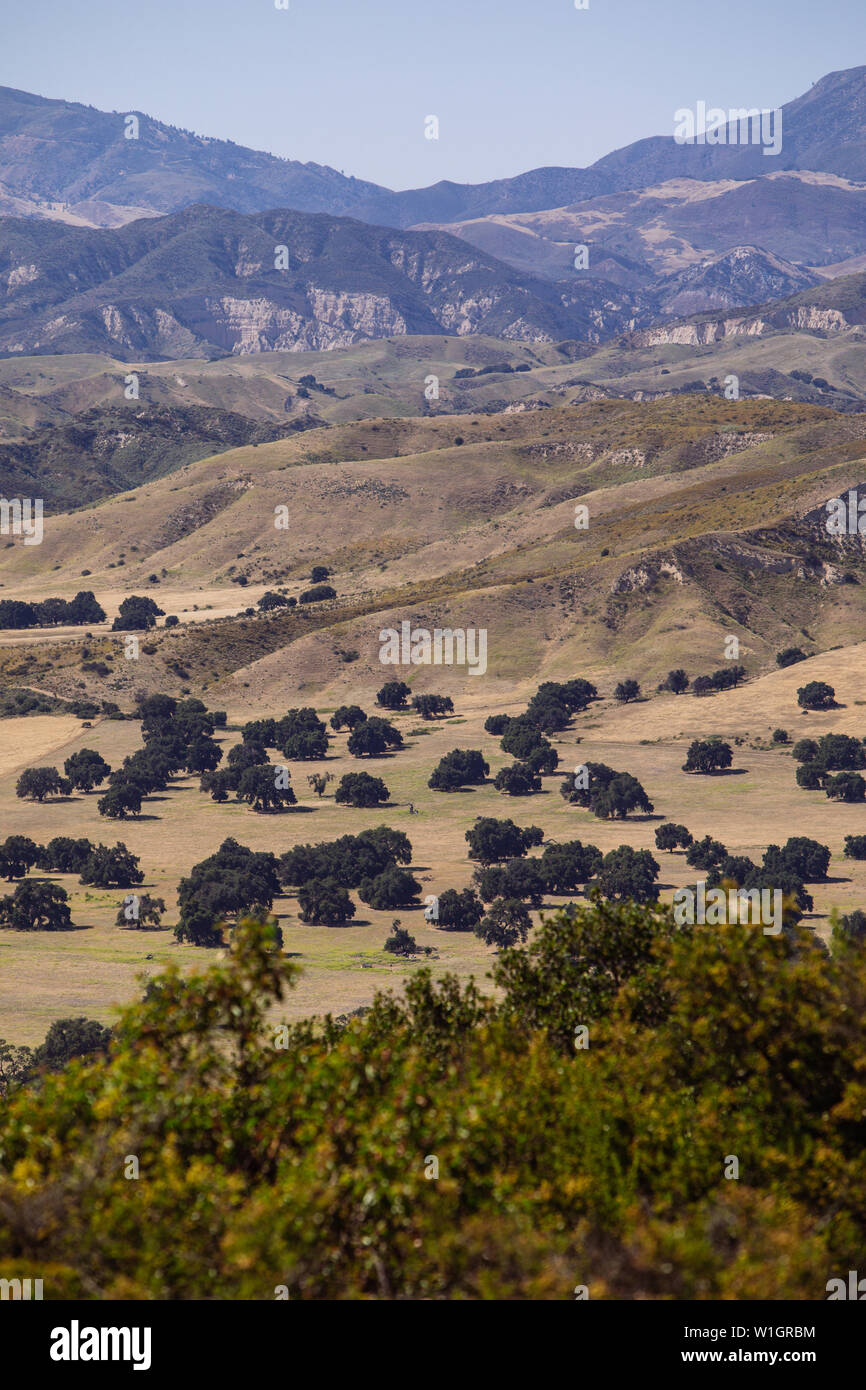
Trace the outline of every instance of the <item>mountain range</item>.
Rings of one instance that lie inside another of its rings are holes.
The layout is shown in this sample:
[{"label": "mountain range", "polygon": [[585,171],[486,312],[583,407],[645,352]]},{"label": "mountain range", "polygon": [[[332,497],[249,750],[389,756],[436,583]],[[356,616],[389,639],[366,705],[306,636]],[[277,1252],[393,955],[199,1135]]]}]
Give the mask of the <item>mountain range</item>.
[{"label": "mountain range", "polygon": [[[826,75],[807,92],[782,107],[782,148],[778,155],[765,156],[760,145],[734,143],[729,128],[717,144],[678,143],[672,134],[643,139],[607,155],[587,169],[541,168],[510,178],[468,186],[445,180],[427,188],[398,192],[342,174],[326,166],[285,159],[173,127],[142,113],[109,113],[68,101],[52,99],[6,87],[0,88],[0,212],[69,218],[91,225],[111,225],[143,215],[171,212],[201,202],[250,213],[281,205],[303,211],[352,216],[378,224],[404,228],[422,222],[450,222],[497,214],[537,211],[625,190],[649,187],[672,178],[746,180],[786,170],[821,171],[858,182],[866,180],[866,65]],[[126,138],[129,114],[139,122],[135,138]]]},{"label": "mountain range", "polygon": [[[110,113],[0,87],[0,356],[103,352],[120,361],[214,358],[263,352],[334,350],[368,339],[413,335],[483,335],[534,342],[670,341],[671,326],[704,314],[726,315],[760,306],[762,323],[778,330],[787,321],[764,307],[805,295],[790,326],[843,328],[860,323],[859,313],[809,319],[808,297],[821,283],[866,270],[866,66],[830,74],[782,110],[782,149],[770,157],[759,145],[678,143],[672,135],[639,141],[585,169],[541,169],[481,186],[444,184],[398,194],[319,165],[301,164],[164,125],[141,113]],[[715,341],[687,326],[680,341]]]}]

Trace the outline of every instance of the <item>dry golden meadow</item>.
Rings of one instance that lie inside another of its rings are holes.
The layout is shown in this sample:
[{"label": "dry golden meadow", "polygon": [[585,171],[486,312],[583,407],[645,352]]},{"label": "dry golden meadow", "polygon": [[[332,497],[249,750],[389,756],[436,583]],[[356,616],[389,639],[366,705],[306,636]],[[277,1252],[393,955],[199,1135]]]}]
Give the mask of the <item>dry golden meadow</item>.
[{"label": "dry golden meadow", "polygon": [[[15,782],[20,769],[34,763],[59,766],[76,748],[95,747],[113,767],[141,743],[138,723],[101,720],[88,730],[66,715],[17,718],[0,721],[0,819],[6,833],[24,833],[42,843],[55,835],[81,836],[111,844],[120,838],[142,861],[145,891],[166,898],[168,926],[177,921],[175,890],[180,877],[230,835],[252,848],[281,853],[296,843],[312,842],[386,823],[407,832],[414,846],[413,872],[422,884],[422,896],[468,885],[472,871],[463,833],[477,815],[510,816],[522,825],[539,824],[551,840],[580,839],[606,851],[623,843],[652,850],[661,866],[662,899],[694,876],[681,855],[654,850],[654,830],[663,817],[686,824],[697,838],[709,832],[733,852],[759,857],[765,845],[802,833],[829,845],[833,853],[829,882],[812,886],[816,912],[806,919],[824,935],[832,907],[847,911],[866,903],[866,865],[842,858],[844,835],[866,832],[866,806],[832,804],[822,793],[799,790],[789,750],[768,746],[773,728],[786,727],[793,738],[834,731],[865,733],[864,675],[866,644],[856,645],[707,698],[658,694],[632,705],[618,706],[608,693],[554,740],[561,770],[543,780],[543,793],[526,798],[506,798],[489,785],[448,795],[428,789],[426,779],[440,757],[455,746],[482,748],[494,774],[509,759],[482,726],[491,708],[517,714],[523,702],[492,700],[483,677],[457,701],[453,718],[426,725],[409,713],[394,716],[406,739],[406,749],[390,757],[359,761],[346,754],[346,732],[334,736],[326,764],[290,763],[299,807],[282,814],[258,814],[232,801],[220,806],[198,790],[198,776],[178,778],[169,792],[146,800],[140,818],[111,822],[97,814],[98,792],[42,805],[15,798]],[[124,891],[86,888],[72,875],[55,875],[69,893],[75,930],[62,933],[0,931],[0,1035],[17,1043],[38,1043],[54,1018],[83,1015],[109,1023],[116,1007],[140,990],[138,979],[171,959],[198,968],[211,953],[175,943],[170,930],[135,930],[113,924]],[[422,945],[435,948],[434,970],[485,979],[491,953],[473,934],[442,931],[424,920],[422,907],[377,913],[358,901],[357,921],[341,929],[301,924],[294,896],[275,901],[288,951],[304,969],[285,1016],[347,1012],[369,1002],[377,988],[395,985],[421,962],[396,962],[381,950],[395,914]],[[589,758],[636,774],[655,804],[655,817],[609,822],[566,804],[558,793],[561,775]],[[390,806],[364,811],[334,804],[334,781],[320,800],[306,784],[307,772],[325,769],[336,775],[362,767],[384,778],[392,794]],[[737,739],[733,775],[689,776],[680,770],[690,738],[710,732]],[[795,690],[809,678],[832,681],[841,707],[829,713],[804,715],[797,707]],[[217,731],[225,753],[240,735]],[[568,900],[550,897],[551,908]],[[373,697],[361,699],[369,713]]]}]

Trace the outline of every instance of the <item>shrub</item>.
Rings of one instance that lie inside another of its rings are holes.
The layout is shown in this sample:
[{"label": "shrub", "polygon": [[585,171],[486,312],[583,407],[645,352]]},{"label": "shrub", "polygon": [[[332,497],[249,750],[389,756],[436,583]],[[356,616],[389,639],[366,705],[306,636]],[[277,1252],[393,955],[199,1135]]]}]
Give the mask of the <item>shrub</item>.
[{"label": "shrub", "polygon": [[330,585],[325,584],[317,584],[299,594],[299,603],[304,604],[337,598],[336,590]]},{"label": "shrub", "polygon": [[519,941],[525,941],[531,927],[531,919],[525,906],[519,899],[496,898],[475,929],[475,933],[488,945],[501,949],[513,946]]},{"label": "shrub", "polygon": [[788,647],[777,653],[776,658],[777,665],[781,668],[785,668],[804,660],[807,659],[806,655],[799,647]]},{"label": "shrub", "polygon": [[844,856],[853,859],[866,859],[866,835],[849,835],[845,837],[844,846]]},{"label": "shrub", "polygon": [[68,905],[68,894],[62,886],[44,880],[28,879],[18,883],[12,895],[0,899],[0,923],[15,930],[51,931],[68,929],[71,925],[71,914]]},{"label": "shrub", "polygon": [[130,887],[142,882],[145,877],[139,866],[139,859],[129,851],[123,842],[117,842],[114,848],[101,844],[92,847],[80,871],[80,879],[83,884],[106,888],[115,887]]},{"label": "shrub", "polygon": [[574,892],[598,873],[602,862],[602,854],[595,845],[584,845],[578,840],[546,845],[539,862],[548,891],[559,894]]},{"label": "shrub", "polygon": [[397,680],[387,681],[378,692],[376,698],[378,704],[383,707],[392,710],[406,707],[408,697],[411,693],[411,689],[405,682]]},{"label": "shrub", "polygon": [[469,847],[469,858],[485,864],[502,863],[513,858],[525,855],[531,847],[540,845],[544,838],[543,830],[536,826],[521,828],[509,819],[498,819],[490,817],[479,817],[464,835]]},{"label": "shrub", "polygon": [[381,756],[391,749],[397,749],[403,746],[402,734],[388,721],[375,715],[355,725],[350,733],[347,743],[348,752],[356,757],[369,756]]},{"label": "shrub", "polygon": [[517,762],[509,766],[503,767],[497,774],[494,780],[494,786],[497,790],[512,796],[524,796],[541,791],[541,781],[539,776],[535,775],[527,764]]},{"label": "shrub", "polygon": [[659,894],[655,882],[659,872],[659,865],[647,849],[637,850],[627,845],[623,845],[604,856],[597,880],[600,891],[605,897],[613,899],[630,899],[636,902],[654,901]]},{"label": "shrub", "polygon": [[478,750],[455,749],[443,756],[428,781],[429,788],[445,791],[454,791],[465,785],[482,785],[489,772],[489,765]]},{"label": "shrub", "polygon": [[474,890],[469,887],[461,892],[452,889],[446,890],[438,896],[435,921],[442,930],[465,931],[473,930],[480,921],[484,910]]},{"label": "shrub", "polygon": [[407,929],[401,927],[397,920],[393,925],[392,934],[386,939],[383,949],[392,954],[403,956],[408,956],[416,954],[418,950],[417,942]]},{"label": "shrub", "polygon": [[361,808],[372,807],[389,800],[390,793],[383,780],[364,772],[344,774],[335,792],[335,802]]},{"label": "shrub", "polygon": [[112,625],[112,631],[132,631],[149,630],[155,626],[157,617],[164,616],[164,612],[151,597],[133,596],[126,597],[120,604],[118,614]]},{"label": "shrub", "polygon": [[835,689],[825,682],[813,681],[797,690],[798,704],[806,710],[826,710],[835,706]]},{"label": "shrub", "polygon": [[638,698],[640,694],[640,685],[635,679],[628,679],[617,684],[614,690],[614,698],[620,702],[626,703]]},{"label": "shrub", "polygon": [[19,777],[16,784],[16,795],[20,798],[32,799],[42,803],[47,797],[66,795],[71,791],[71,784],[60,775],[56,767],[40,767],[25,770]]},{"label": "shrub", "polygon": [[655,844],[658,849],[672,853],[675,848],[689,849],[693,842],[693,837],[685,826],[668,822],[656,828],[655,835]]},{"label": "shrub", "polygon": [[236,793],[236,800],[245,802],[255,811],[261,813],[271,813],[285,810],[288,806],[295,805],[297,799],[291,786],[287,768],[269,764],[247,767],[240,773]]},{"label": "shrub", "polygon": [[732,762],[732,750],[729,744],[719,739],[694,740],[689,747],[687,758],[682,770],[690,773],[711,774],[730,767]]},{"label": "shrub", "polygon": [[358,889],[360,899],[375,910],[389,910],[409,906],[417,899],[421,885],[408,871],[393,866],[372,878],[363,879]]},{"label": "shrub", "polygon": [[299,917],[303,922],[314,925],[343,926],[354,917],[356,909],[347,891],[333,879],[313,879],[298,890]]}]

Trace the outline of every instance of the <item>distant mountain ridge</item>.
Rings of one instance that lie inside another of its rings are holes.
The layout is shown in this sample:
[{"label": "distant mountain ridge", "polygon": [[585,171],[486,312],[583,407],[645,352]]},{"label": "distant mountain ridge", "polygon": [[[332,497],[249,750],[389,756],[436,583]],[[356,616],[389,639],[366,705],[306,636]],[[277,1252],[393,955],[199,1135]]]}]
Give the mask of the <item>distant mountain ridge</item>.
[{"label": "distant mountain ridge", "polygon": [[402,231],[319,214],[277,211],[247,215],[200,205],[158,219],[142,219],[115,230],[76,228],[37,219],[0,219],[0,280],[6,291],[0,306],[0,355],[105,351],[123,359],[212,357],[270,350],[324,350],[391,335],[486,333],[505,338],[551,341],[575,337],[590,341],[635,326],[635,298],[614,286],[579,279],[557,284],[526,276],[445,233]]},{"label": "distant mountain ridge", "polygon": [[67,216],[94,224],[115,225],[127,208],[135,216],[176,211],[199,201],[248,213],[284,205],[302,211],[351,216],[378,224],[405,228],[420,222],[451,222],[494,214],[535,211],[678,178],[744,180],[786,170],[816,170],[866,182],[866,65],[827,74],[808,91],[782,107],[782,149],[768,158],[757,144],[678,144],[672,135],[645,138],[605,156],[588,169],[540,168],[512,177],[471,186],[444,181],[431,187],[396,192],[320,165],[289,160],[178,129],[138,112],[138,139],[125,139],[125,115],[0,86],[0,211],[28,211],[35,216]]}]

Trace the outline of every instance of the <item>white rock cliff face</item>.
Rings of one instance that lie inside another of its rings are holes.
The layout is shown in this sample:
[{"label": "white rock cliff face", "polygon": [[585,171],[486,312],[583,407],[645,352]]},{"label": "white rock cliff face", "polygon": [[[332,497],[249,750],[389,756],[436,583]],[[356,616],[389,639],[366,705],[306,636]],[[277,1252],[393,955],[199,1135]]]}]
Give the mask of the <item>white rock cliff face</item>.
[{"label": "white rock cliff face", "polygon": [[307,292],[309,315],[295,309],[279,308],[265,298],[244,299],[228,296],[205,300],[207,316],[199,326],[201,332],[212,341],[222,342],[233,354],[243,355],[267,351],[327,350],[347,346],[368,337],[380,337],[407,333],[406,321],[388,298],[370,294],[338,293],[310,287]]}]

